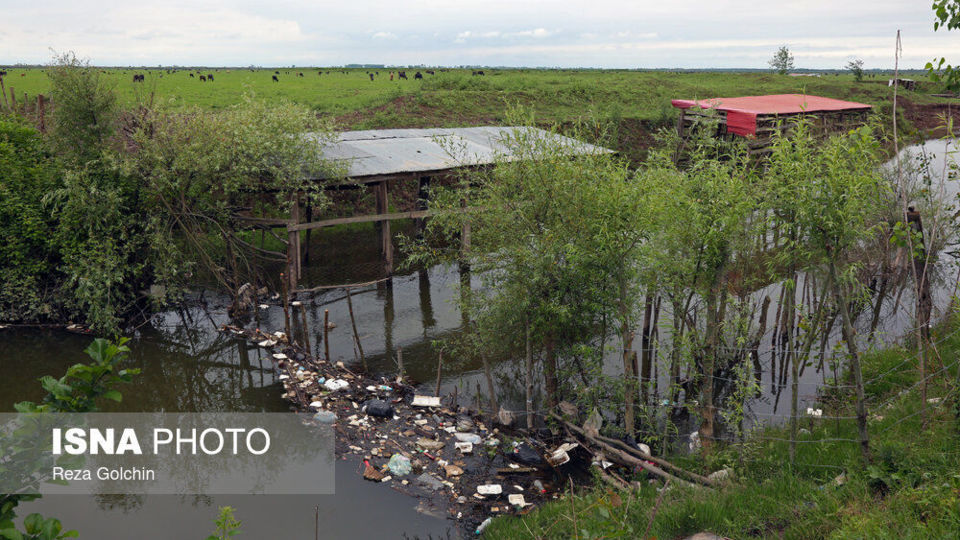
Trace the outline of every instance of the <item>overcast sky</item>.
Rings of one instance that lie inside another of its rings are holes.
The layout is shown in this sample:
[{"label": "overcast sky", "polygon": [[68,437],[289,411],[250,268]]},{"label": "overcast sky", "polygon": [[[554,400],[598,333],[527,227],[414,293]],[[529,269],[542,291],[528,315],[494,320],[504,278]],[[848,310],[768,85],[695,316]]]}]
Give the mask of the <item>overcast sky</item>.
[{"label": "overcast sky", "polygon": [[117,1],[107,0],[0,0],[0,64],[49,62],[54,51],[72,51],[98,65],[339,65],[347,63],[633,68],[763,68],[778,46],[789,45],[799,68],[839,68],[852,58],[863,58],[866,68],[892,68],[896,30],[903,30],[903,66],[919,68],[939,54],[960,61],[960,32],[933,31],[932,0],[587,0],[312,0],[210,0]]}]

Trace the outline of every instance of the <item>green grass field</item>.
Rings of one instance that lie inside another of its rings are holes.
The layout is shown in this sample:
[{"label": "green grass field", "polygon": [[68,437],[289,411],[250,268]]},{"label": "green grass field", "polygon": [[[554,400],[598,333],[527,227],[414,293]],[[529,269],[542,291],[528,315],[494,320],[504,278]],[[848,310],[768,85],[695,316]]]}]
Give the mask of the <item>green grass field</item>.
[{"label": "green grass field", "polygon": [[[615,149],[634,163],[643,160],[657,130],[674,124],[678,111],[671,106],[671,99],[721,97],[783,93],[806,93],[872,104],[884,117],[891,115],[893,90],[886,85],[886,75],[869,75],[860,83],[848,74],[827,74],[821,77],[794,77],[762,72],[697,72],[570,70],[485,70],[486,76],[472,76],[470,70],[435,70],[437,75],[424,74],[424,80],[414,80],[415,69],[406,69],[409,80],[389,79],[390,69],[332,69],[321,68],[239,69],[204,69],[200,73],[214,75],[215,82],[201,82],[195,70],[176,71],[111,68],[102,70],[116,88],[122,104],[130,105],[152,93],[154,99],[174,107],[194,106],[214,110],[238,103],[246,93],[268,100],[285,100],[307,106],[322,116],[333,118],[339,130],[500,125],[507,123],[509,107],[519,105],[541,125],[559,124],[565,127],[577,122],[597,123],[606,127],[606,136],[592,139]],[[49,81],[43,68],[9,69],[4,81],[8,95],[12,86],[21,104],[26,92],[28,102],[35,103],[37,94],[49,92]],[[929,95],[939,90],[921,74],[910,74],[919,82],[916,91],[900,91],[902,105],[921,106],[945,101]],[[910,136],[918,114],[929,116],[924,127],[929,129],[939,111],[900,108],[904,120],[899,131]],[[145,83],[132,83],[133,73],[145,73]],[[272,81],[273,71],[279,71],[279,82]],[[367,72],[380,71],[372,82]]]},{"label": "green grass field", "polygon": [[[319,113],[339,117],[343,128],[368,128],[466,125],[503,120],[506,103],[525,105],[542,122],[566,122],[585,117],[634,119],[660,126],[676,117],[669,100],[677,98],[699,98],[776,93],[808,93],[878,105],[889,103],[893,91],[886,86],[886,77],[867,78],[858,84],[847,74],[818,77],[792,77],[766,73],[696,72],[524,70],[486,70],[486,76],[471,76],[469,70],[437,71],[437,75],[424,74],[423,81],[413,80],[414,70],[407,70],[409,80],[389,79],[389,70],[382,69],[372,82],[365,69],[327,70],[320,76],[317,68],[278,69],[280,82],[272,82],[273,70],[226,69],[201,71],[214,74],[216,81],[203,83],[187,71],[140,70],[115,68],[104,70],[126,104],[134,103],[136,93],[155,92],[156,97],[176,105],[194,105],[210,109],[222,108],[238,102],[246,92],[269,100],[284,99],[311,107]],[[10,69],[4,79],[8,94],[12,86],[20,101],[26,92],[29,100],[49,91],[49,83],[44,69]],[[912,103],[931,103],[932,84],[920,84],[916,92],[901,92]],[[133,73],[146,73],[146,83],[136,84],[132,82]]]}]

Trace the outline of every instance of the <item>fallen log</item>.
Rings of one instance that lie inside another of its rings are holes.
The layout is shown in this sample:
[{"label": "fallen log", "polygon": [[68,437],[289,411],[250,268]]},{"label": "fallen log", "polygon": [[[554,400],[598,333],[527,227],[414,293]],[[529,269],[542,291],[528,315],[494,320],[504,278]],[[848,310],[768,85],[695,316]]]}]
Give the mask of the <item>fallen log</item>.
[{"label": "fallen log", "polygon": [[[550,413],[552,417],[559,421],[568,431],[582,440],[602,449],[607,458],[624,466],[632,468],[638,466],[654,475],[683,485],[696,487],[698,485],[679,477],[651,464],[652,460],[642,459],[587,434],[585,430],[564,420],[554,413]],[[707,482],[698,482],[702,487],[713,488],[712,482],[704,478]],[[688,476],[692,473],[685,472]],[[677,471],[681,470],[674,466]]]}]

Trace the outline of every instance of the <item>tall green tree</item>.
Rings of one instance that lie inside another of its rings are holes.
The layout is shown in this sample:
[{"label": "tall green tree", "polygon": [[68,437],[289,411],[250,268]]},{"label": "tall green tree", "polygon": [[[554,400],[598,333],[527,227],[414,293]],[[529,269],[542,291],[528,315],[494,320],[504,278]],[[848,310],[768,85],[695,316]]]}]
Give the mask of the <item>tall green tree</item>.
[{"label": "tall green tree", "polygon": [[794,57],[787,45],[783,45],[774,54],[772,58],[768,61],[768,65],[779,74],[784,75],[794,68]]}]

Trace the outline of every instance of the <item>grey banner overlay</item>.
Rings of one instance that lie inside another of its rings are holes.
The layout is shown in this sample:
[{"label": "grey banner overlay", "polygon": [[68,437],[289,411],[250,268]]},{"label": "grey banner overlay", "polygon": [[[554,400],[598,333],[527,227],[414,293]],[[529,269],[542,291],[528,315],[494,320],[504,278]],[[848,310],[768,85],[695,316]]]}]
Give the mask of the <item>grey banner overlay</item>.
[{"label": "grey banner overlay", "polygon": [[114,413],[50,414],[0,414],[0,494],[170,494],[193,495],[262,494],[333,494],[335,487],[334,433],[331,425],[312,422],[310,415],[289,413]]}]

